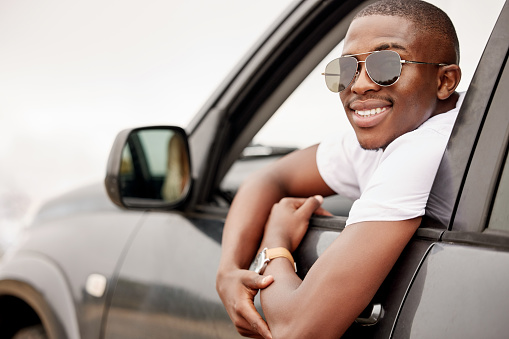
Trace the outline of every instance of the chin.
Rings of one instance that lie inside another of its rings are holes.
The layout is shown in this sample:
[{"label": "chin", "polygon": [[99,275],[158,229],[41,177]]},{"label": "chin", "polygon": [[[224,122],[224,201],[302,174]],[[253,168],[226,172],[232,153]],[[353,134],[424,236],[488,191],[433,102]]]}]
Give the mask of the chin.
[{"label": "chin", "polygon": [[360,143],[361,148],[368,151],[377,151],[385,149],[385,147],[377,147],[369,145],[367,145]]},{"label": "chin", "polygon": [[359,143],[359,144],[364,150],[368,150],[377,151],[381,149],[386,149],[384,148],[388,145],[378,140],[373,140],[369,138],[363,138],[357,134],[357,139]]},{"label": "chin", "polygon": [[[390,134],[386,133],[381,135],[374,135],[374,133],[360,133],[364,131],[355,131],[356,135],[358,141],[360,146],[365,150],[371,150],[375,151],[380,150],[385,150],[387,146],[391,143],[397,138],[403,134],[396,134],[398,133]],[[375,131],[370,131],[373,132]]]}]

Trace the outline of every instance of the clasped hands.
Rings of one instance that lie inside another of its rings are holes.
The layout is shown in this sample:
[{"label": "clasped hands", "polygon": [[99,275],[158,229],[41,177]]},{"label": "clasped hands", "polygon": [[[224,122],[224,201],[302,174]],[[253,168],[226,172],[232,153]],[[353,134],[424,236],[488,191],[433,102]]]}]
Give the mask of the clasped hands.
[{"label": "clasped hands", "polygon": [[[219,272],[217,279],[217,289],[229,315],[240,334],[244,336],[255,338],[272,338],[269,328],[254,306],[254,298],[260,289],[268,287],[275,279],[271,276],[266,276],[244,269],[238,269],[227,272]],[[273,206],[264,230],[264,234],[261,244],[261,248],[285,247],[291,252],[295,251],[305,235],[308,228],[310,217],[314,214],[331,216],[329,212],[320,207],[324,197],[318,196],[307,198],[284,198]]]}]

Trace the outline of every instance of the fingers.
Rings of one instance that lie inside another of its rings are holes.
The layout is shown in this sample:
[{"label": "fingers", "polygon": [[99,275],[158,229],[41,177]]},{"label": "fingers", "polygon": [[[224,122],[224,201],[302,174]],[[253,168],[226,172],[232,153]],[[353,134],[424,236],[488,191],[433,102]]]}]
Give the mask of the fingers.
[{"label": "fingers", "polygon": [[243,336],[254,338],[262,338],[267,339],[272,338],[268,325],[255,308],[253,300],[259,289],[267,288],[275,279],[271,276],[263,276],[251,271],[243,270],[239,270],[229,277],[225,284],[234,284],[235,286],[226,286],[220,289],[220,295],[228,313],[238,332]]},{"label": "fingers", "polygon": [[323,196],[319,195],[314,195],[316,196],[312,197],[318,201],[320,205],[322,204],[324,200]]},{"label": "fingers", "polygon": [[264,237],[262,241],[266,240],[273,244],[287,248],[292,252],[297,248],[307,231],[312,214],[318,211],[324,215],[331,215],[327,212],[319,207],[323,201],[323,197],[319,195],[307,198],[284,198],[278,203],[273,206],[265,228]]},{"label": "fingers", "polygon": [[324,198],[320,195],[316,195],[308,198],[299,198],[287,197],[282,199],[279,203],[274,205],[274,208],[279,205],[285,206],[285,208],[293,209],[299,216],[305,218],[309,219],[311,216],[313,214],[325,216],[334,216],[330,212],[320,207],[324,200]]},{"label": "fingers", "polygon": [[273,276],[269,275],[268,276],[264,276],[254,272],[249,272],[253,274],[251,274],[243,276],[241,280],[244,285],[245,286],[251,289],[256,290],[263,289],[269,286],[274,280]]},{"label": "fingers", "polygon": [[270,329],[269,331],[268,326],[266,323],[261,317],[252,303],[249,305],[247,300],[239,301],[237,307],[233,308],[232,311],[234,313],[229,314],[232,321],[238,333],[245,337],[258,338],[271,338]]},{"label": "fingers", "polygon": [[319,195],[315,195],[317,196],[307,198],[302,205],[297,209],[296,213],[300,214],[301,216],[306,218],[309,219],[314,212],[320,207],[323,202],[323,197]]},{"label": "fingers", "polygon": [[316,215],[327,216],[333,216],[333,214],[321,207],[319,208],[312,213]]},{"label": "fingers", "polygon": [[262,336],[264,338],[268,339],[272,339],[272,336],[267,324],[256,310],[252,312],[253,317],[251,318],[246,318],[246,319],[251,326],[251,331]]},{"label": "fingers", "polygon": [[242,335],[247,337],[271,339],[272,336],[267,324],[260,315],[257,311],[252,301],[246,301],[239,301],[235,308],[235,312],[238,317],[233,321],[236,327],[238,332]]}]

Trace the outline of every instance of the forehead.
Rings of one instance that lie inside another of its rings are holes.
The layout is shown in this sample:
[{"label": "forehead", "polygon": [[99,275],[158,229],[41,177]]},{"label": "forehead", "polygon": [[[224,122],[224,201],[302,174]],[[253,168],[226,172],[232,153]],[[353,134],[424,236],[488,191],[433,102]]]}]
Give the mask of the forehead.
[{"label": "forehead", "polygon": [[418,35],[413,23],[409,20],[402,17],[390,16],[373,15],[358,18],[353,21],[350,26],[345,38],[343,54],[354,54],[383,49],[394,49],[400,51],[407,52],[412,55],[419,53],[420,46],[426,37]]}]

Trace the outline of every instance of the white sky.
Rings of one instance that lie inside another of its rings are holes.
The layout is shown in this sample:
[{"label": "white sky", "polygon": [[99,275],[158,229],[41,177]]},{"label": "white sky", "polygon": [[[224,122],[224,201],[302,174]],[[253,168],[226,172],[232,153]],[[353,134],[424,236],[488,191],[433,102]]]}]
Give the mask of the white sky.
[{"label": "white sky", "polygon": [[[117,132],[126,127],[160,124],[185,126],[224,77],[258,37],[292,0],[259,0],[255,1],[221,0],[178,1],[174,0],[89,0],[80,2],[59,0],[0,0],[0,233],[25,211],[27,207],[35,208],[44,200],[76,187],[103,180],[108,153]],[[485,41],[503,0],[485,0],[481,7],[478,1],[438,0],[431,1],[448,12],[455,23],[462,21],[465,30],[459,31],[460,43],[465,46],[465,41]],[[480,53],[466,49],[461,51],[463,58]]]},{"label": "white sky", "polygon": [[110,147],[117,133],[127,127],[160,124],[185,126],[224,77],[262,33],[289,4],[290,0],[261,0],[253,1],[215,0],[176,1],[172,0],[98,0],[76,1],[50,0],[0,0],[0,243],[3,232],[18,223],[28,208],[32,212],[45,200],[73,188],[103,180]]}]

